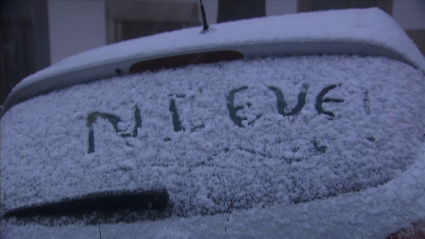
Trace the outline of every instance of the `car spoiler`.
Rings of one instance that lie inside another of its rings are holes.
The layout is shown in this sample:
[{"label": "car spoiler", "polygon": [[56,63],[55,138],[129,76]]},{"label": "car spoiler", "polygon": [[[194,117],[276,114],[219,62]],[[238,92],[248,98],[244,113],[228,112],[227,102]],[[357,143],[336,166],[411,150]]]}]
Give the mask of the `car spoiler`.
[{"label": "car spoiler", "polygon": [[[200,27],[159,34],[119,43],[88,51],[68,58],[36,73],[22,80],[12,91],[8,97],[2,110],[1,117],[13,106],[32,97],[79,84],[86,83],[111,77],[150,70],[188,65],[246,58],[287,56],[310,55],[351,55],[388,57],[405,63],[425,73],[425,59],[412,41],[390,16],[376,8],[360,10],[344,10],[295,14],[238,21],[214,25],[207,32],[201,31]],[[167,64],[174,59],[177,65]]]}]

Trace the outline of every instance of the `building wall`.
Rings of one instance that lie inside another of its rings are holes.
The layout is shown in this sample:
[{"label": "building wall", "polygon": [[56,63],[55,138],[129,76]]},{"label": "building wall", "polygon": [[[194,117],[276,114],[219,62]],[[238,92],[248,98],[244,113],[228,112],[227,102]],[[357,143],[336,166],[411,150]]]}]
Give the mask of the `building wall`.
[{"label": "building wall", "polygon": [[393,11],[393,17],[402,28],[406,30],[421,29],[425,29],[425,0],[394,0]]},{"label": "building wall", "polygon": [[[203,3],[205,10],[208,24],[214,24],[217,22],[218,4],[218,0],[204,0]],[[202,17],[201,14],[198,16]],[[202,20],[200,17],[200,21]]]},{"label": "building wall", "polygon": [[267,16],[278,15],[286,14],[297,13],[297,0],[266,0],[266,14]]},{"label": "building wall", "polygon": [[105,4],[103,0],[92,0],[88,1],[84,0],[49,0],[48,5],[50,48],[50,52],[51,64],[55,63],[63,59],[78,53],[101,46],[106,45]]},{"label": "building wall", "polygon": [[393,12],[392,16],[401,27],[405,30],[407,34],[415,43],[425,56],[425,0],[394,0]]}]

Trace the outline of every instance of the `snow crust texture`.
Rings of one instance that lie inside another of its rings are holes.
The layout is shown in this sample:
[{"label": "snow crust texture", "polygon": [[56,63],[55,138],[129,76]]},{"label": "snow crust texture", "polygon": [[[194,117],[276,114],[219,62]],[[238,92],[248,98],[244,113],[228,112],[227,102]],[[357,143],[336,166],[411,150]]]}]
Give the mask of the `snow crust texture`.
[{"label": "snow crust texture", "polygon": [[289,205],[351,193],[378,186],[398,177],[418,158],[425,138],[424,82],[422,73],[403,63],[379,57],[335,56],[308,56],[300,57],[255,59],[194,66],[118,77],[72,87],[33,98],[13,107],[3,116],[1,126],[1,170],[2,208],[9,209],[35,204],[58,201],[62,198],[109,190],[167,188],[175,216],[205,215],[281,205]]}]

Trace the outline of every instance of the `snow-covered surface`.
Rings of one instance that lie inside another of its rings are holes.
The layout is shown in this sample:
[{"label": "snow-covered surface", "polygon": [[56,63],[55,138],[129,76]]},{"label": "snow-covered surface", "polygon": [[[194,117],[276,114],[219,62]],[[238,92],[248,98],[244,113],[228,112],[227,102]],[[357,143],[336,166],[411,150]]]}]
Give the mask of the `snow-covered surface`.
[{"label": "snow-covered surface", "polygon": [[[133,60],[146,60],[161,57],[192,52],[202,52],[220,49],[233,49],[243,46],[273,45],[279,43],[305,42],[303,43],[335,42],[362,43],[380,48],[387,49],[388,55],[409,63],[425,72],[425,59],[416,46],[392,18],[382,11],[376,8],[360,10],[347,10],[305,13],[246,20],[221,24],[213,25],[208,33],[202,34],[199,27],[132,40],[99,48],[76,55],[55,64],[26,78],[15,87],[9,97],[5,110],[7,110],[13,105],[32,96],[45,93],[39,83],[35,88],[36,83],[46,81],[45,88],[51,87],[52,83],[47,80],[54,78],[58,85],[60,81],[69,80],[62,76],[71,73],[80,72],[101,66],[108,66],[102,70],[104,77],[113,75],[115,69],[113,65]],[[327,49],[330,47],[323,47],[323,52],[317,51],[317,47],[311,54],[332,53],[334,49]],[[338,54],[352,53],[350,48],[344,47]],[[281,54],[297,54],[293,52],[284,52]],[[75,79],[76,84],[81,83],[81,79]],[[299,51],[298,54],[308,54],[308,52]],[[251,55],[248,49],[247,56]],[[378,54],[371,51],[370,54]],[[122,71],[127,72],[127,68]]]},{"label": "snow-covered surface", "polygon": [[211,216],[198,216],[187,218],[172,218],[162,221],[153,222],[149,221],[130,224],[119,224],[92,226],[86,226],[72,225],[56,227],[47,227],[38,225],[24,226],[18,226],[10,224],[2,227],[2,237],[7,238],[100,238],[104,239],[117,238],[273,238],[384,238],[403,227],[408,227],[410,223],[424,218],[425,198],[425,173],[425,146],[421,151],[421,156],[400,176],[386,184],[355,193],[350,193],[327,199],[294,205],[277,206],[263,209],[254,209]]},{"label": "snow-covered surface", "polygon": [[[11,108],[2,118],[1,130],[1,169],[2,209],[8,209],[106,190],[166,187],[174,204],[173,215],[190,218],[173,218],[160,222],[145,222],[132,225],[100,225],[106,233],[136,237],[137,233],[154,233],[161,229],[162,236],[199,236],[204,231],[212,236],[228,235],[237,237],[246,234],[256,237],[269,233],[301,237],[331,235],[346,237],[354,235],[374,236],[392,232],[422,217],[425,210],[423,173],[425,165],[422,149],[425,141],[424,78],[422,72],[404,63],[380,57],[336,56],[306,56],[302,57],[272,58],[201,65],[111,78],[39,96]],[[134,131],[136,105],[140,110],[142,125],[136,137],[120,138],[108,120],[100,118],[93,124],[94,138],[94,153],[88,153],[88,117],[94,112],[110,113],[122,119],[117,129],[130,133]],[[276,95],[270,86],[280,89],[288,106],[284,113],[290,112],[296,106],[299,92],[306,92],[306,102],[299,114],[285,117],[279,114]],[[41,226],[16,227],[11,224],[9,233],[47,232],[51,230],[67,233],[70,227],[49,229]],[[322,97],[345,100],[339,103],[323,102],[323,110],[334,113],[335,117],[317,112],[317,99],[321,92],[331,85],[337,86]],[[171,109],[171,99],[175,103],[184,131],[175,132]],[[229,116],[229,104],[235,108],[244,107],[235,114],[242,119],[240,128]],[[204,217],[198,215],[218,213],[232,211],[231,216],[227,214]],[[233,105],[228,97],[235,91]],[[93,233],[95,227],[82,227],[86,229]],[[300,201],[311,201],[307,203],[293,204]]]}]

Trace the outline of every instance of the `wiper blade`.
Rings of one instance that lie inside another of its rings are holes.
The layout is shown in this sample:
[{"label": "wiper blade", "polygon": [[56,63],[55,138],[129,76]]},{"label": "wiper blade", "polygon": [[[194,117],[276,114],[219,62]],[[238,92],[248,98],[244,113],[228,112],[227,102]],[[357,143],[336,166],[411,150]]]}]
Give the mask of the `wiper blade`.
[{"label": "wiper blade", "polygon": [[146,210],[157,211],[163,211],[166,209],[169,199],[169,195],[166,189],[156,190],[110,191],[93,193],[78,197],[72,198],[67,198],[57,202],[52,202],[36,205],[22,207],[6,211],[4,217],[7,218],[14,217],[19,218],[23,218],[39,216],[53,216],[57,217],[64,216],[77,216],[90,214],[95,212],[111,214],[119,211],[128,210],[142,211]]}]

